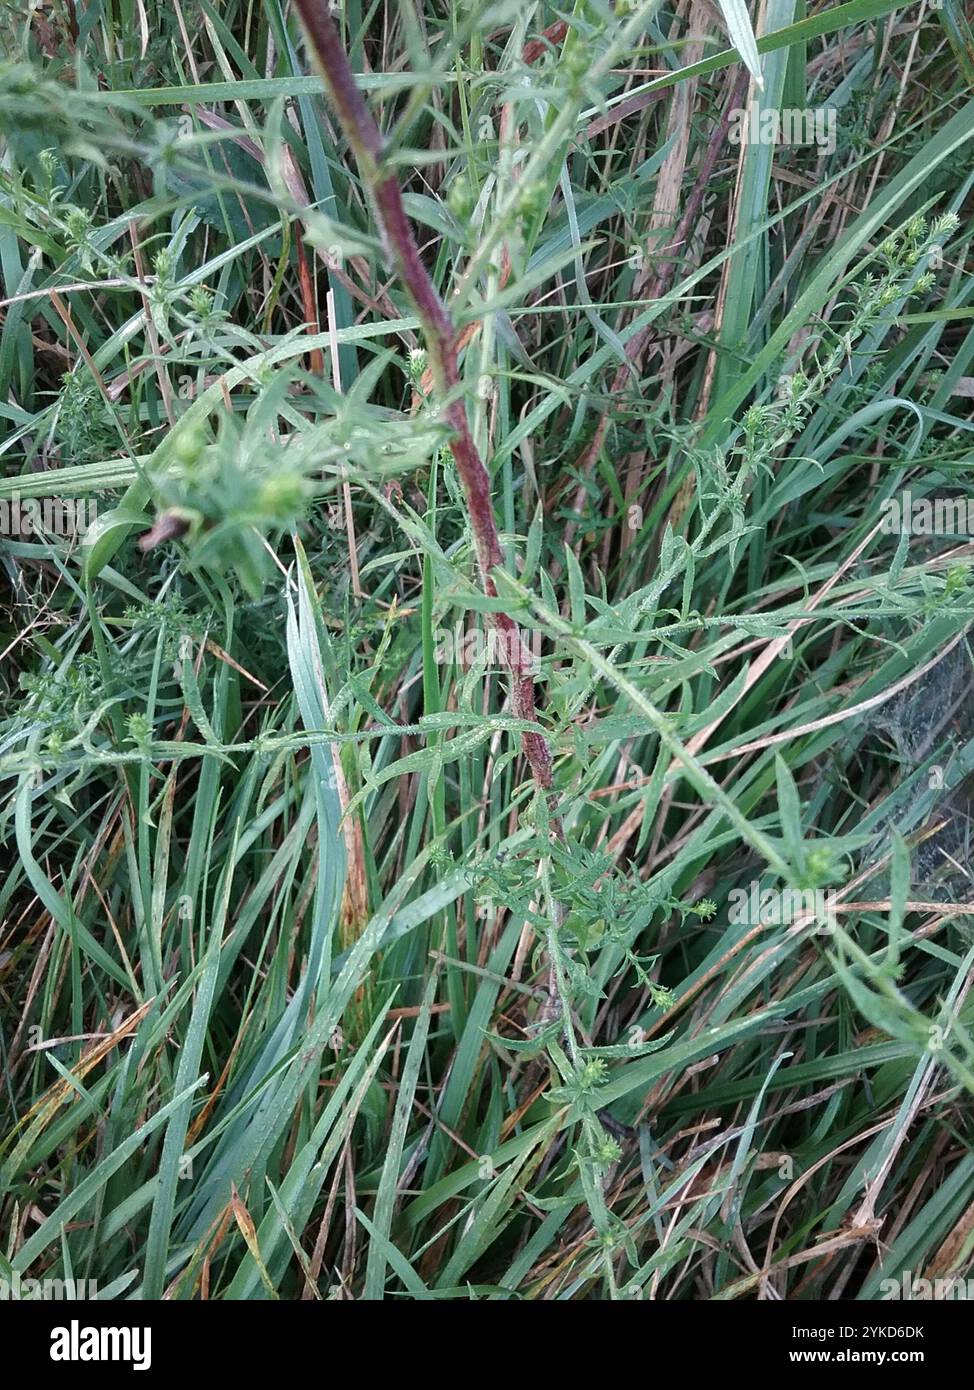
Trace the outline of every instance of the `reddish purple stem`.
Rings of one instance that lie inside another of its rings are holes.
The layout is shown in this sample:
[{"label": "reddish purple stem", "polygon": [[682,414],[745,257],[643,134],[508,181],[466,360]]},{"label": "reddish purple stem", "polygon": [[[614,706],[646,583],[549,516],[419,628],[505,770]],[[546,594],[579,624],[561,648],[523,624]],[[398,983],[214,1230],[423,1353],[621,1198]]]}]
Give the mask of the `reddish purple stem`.
[{"label": "reddish purple stem", "polygon": [[[328,11],[327,0],[294,0],[313,52],[375,210],[390,258],[420,320],[435,389],[444,402],[442,414],[452,431],[450,445],[466,500],[483,590],[489,598],[498,596],[492,573],[504,561],[493,509],[489,475],[471,433],[460,388],[455,326],[423,263],[404,207],[397,177],[382,168],[384,142],[377,125],[357,85],[338,32]],[[489,618],[502,637],[501,645],[511,672],[513,709],[519,719],[537,720],[531,659],[516,622],[507,613],[495,612]],[[525,731],[521,744],[538,788],[549,794],[553,783],[551,751],[545,736]]]}]

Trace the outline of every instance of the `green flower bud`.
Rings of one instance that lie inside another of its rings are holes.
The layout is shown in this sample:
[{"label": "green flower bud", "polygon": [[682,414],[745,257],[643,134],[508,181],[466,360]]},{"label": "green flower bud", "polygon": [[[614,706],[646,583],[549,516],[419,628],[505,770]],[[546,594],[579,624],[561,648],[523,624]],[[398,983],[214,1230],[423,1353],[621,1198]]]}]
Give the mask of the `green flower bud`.
[{"label": "green flower bud", "polygon": [[286,472],[268,478],[262,482],[258,494],[257,502],[258,510],[265,516],[282,521],[288,521],[301,512],[308,493],[308,485],[305,479],[293,472]]},{"label": "green flower bud", "polygon": [[521,217],[527,221],[531,221],[540,215],[547,206],[549,201],[549,193],[545,184],[538,179],[522,185],[518,205]]},{"label": "green flower bud", "polygon": [[191,424],[183,426],[177,430],[173,438],[173,451],[176,461],[185,467],[191,466],[197,462],[207,442],[205,433],[196,425]]},{"label": "green flower bud", "polygon": [[447,195],[447,204],[458,221],[465,223],[472,215],[476,206],[477,200],[476,192],[467,175],[461,174],[452,179]]},{"label": "green flower bud", "polygon": [[811,850],[808,854],[806,864],[809,878],[814,881],[818,881],[827,877],[832,870],[832,854],[828,848],[823,847]]}]

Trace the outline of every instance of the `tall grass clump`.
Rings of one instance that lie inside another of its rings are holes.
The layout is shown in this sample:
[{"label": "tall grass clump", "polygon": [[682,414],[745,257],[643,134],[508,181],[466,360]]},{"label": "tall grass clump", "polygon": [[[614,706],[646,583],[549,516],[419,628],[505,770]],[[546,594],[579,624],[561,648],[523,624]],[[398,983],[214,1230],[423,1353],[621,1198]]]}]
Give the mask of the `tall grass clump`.
[{"label": "tall grass clump", "polygon": [[0,689],[0,986],[4,1082],[0,1127],[0,1277],[94,1280],[100,1299],[876,1300],[891,1279],[965,1276],[974,1267],[974,890],[970,866],[972,549],[968,484],[974,345],[971,243],[974,40],[961,4],[597,1],[552,5],[78,2],[17,14],[0,64],[0,561],[6,586]]}]

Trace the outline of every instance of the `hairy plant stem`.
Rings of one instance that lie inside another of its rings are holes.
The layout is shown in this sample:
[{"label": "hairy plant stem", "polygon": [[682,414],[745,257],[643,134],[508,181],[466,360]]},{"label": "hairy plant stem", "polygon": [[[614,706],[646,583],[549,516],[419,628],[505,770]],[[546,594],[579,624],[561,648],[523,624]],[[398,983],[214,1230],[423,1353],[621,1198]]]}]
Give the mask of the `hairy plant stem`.
[{"label": "hairy plant stem", "polygon": [[[434,390],[440,401],[441,416],[451,429],[450,446],[465,497],[483,591],[490,599],[498,596],[492,571],[503,566],[503,554],[493,509],[489,474],[473,439],[463,398],[457,356],[455,326],[421,259],[413,231],[404,210],[398,178],[383,167],[384,140],[357,84],[337,29],[328,11],[327,0],[295,0],[308,40],[375,211],[389,261],[407,293],[421,323]],[[487,615],[498,633],[512,683],[512,708],[519,719],[537,721],[532,658],[515,620],[501,610]],[[564,838],[552,797],[552,756],[548,740],[540,733],[524,731],[520,741],[537,788],[549,803],[551,833]],[[554,1017],[560,1009],[554,964],[549,960],[547,1017]]]}]

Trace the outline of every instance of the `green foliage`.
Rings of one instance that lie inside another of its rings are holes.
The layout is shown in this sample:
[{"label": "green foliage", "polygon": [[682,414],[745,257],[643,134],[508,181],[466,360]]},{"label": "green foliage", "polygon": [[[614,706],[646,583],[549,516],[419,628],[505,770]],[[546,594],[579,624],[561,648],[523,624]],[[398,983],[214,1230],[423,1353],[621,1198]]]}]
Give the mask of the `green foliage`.
[{"label": "green foliage", "polygon": [[[5,1118],[0,1135],[0,1276],[96,1278],[108,1298],[562,1299],[749,1297],[876,1298],[882,1278],[931,1265],[974,1199],[971,874],[970,564],[957,536],[888,534],[882,504],[901,497],[969,496],[972,366],[969,161],[974,122],[952,15],[855,0],[752,34],[753,5],[686,12],[650,3],[348,10],[344,32],[430,273],[460,332],[461,379],[447,402],[429,388],[433,360],[288,8],[227,0],[186,33],[172,8],[145,0],[145,33],[116,6],[87,6],[77,39],[59,5],[19,19],[0,72],[0,412],[3,416],[0,561],[12,598],[1,628],[0,829],[9,870],[0,888]],[[714,124],[758,64],[766,84],[838,113],[836,148],[730,146]],[[488,470],[505,562],[485,595],[444,409],[460,400]],[[15,532],[4,507],[55,497],[96,501],[98,522],[86,536]],[[490,627],[498,611],[520,622],[533,659],[537,719],[522,719]],[[525,775],[524,738],[543,734],[554,754],[549,796]],[[750,916],[786,894],[826,898],[831,913]],[[854,1233],[864,1202],[882,1223],[875,1243]]]}]

